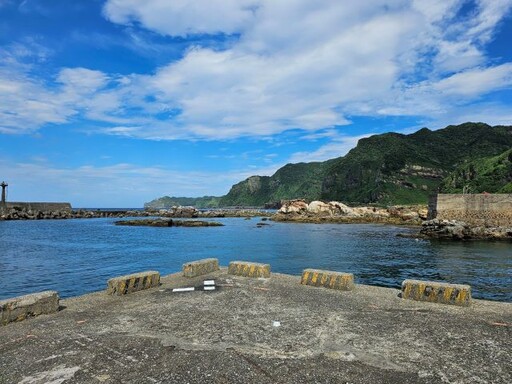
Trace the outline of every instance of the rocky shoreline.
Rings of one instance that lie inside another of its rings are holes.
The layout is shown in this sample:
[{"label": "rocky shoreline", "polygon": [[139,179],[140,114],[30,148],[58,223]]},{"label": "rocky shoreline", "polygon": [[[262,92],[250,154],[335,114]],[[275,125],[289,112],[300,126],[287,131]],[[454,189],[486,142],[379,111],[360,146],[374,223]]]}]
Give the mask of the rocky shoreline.
[{"label": "rocky shoreline", "polygon": [[428,209],[424,206],[391,206],[386,208],[376,207],[350,207],[340,202],[333,201],[328,203],[318,201],[314,201],[308,204],[305,200],[299,199],[284,202],[279,210],[272,218],[274,221],[289,222],[314,223],[377,223],[399,225],[421,225],[422,221],[427,219]]},{"label": "rocky shoreline", "polygon": [[[167,219],[174,218],[186,218],[190,219],[236,217],[244,218],[259,217],[278,222],[313,223],[364,224],[369,223],[414,226],[421,226],[420,232],[408,237],[428,239],[472,240],[507,240],[512,241],[512,227],[495,227],[475,226],[461,221],[433,219],[427,220],[428,211],[426,206],[391,206],[386,208],[378,207],[351,207],[336,201],[326,203],[319,201],[314,201],[308,204],[305,200],[297,199],[282,202],[281,208],[276,212],[254,209],[229,209],[199,210],[193,207],[176,207],[154,211],[128,210],[124,211],[92,210],[70,210],[42,211],[13,208],[1,210],[0,220],[30,220],[106,218],[155,217],[160,219],[148,219],[152,226],[170,226]],[[139,223],[117,225],[144,225],[139,219]],[[176,225],[181,225],[176,221],[171,221]]]},{"label": "rocky shoreline", "polygon": [[508,240],[512,241],[512,227],[495,227],[473,226],[461,221],[434,219],[422,222],[422,227],[417,237],[429,239],[469,240]]},{"label": "rocky shoreline", "polygon": [[0,215],[0,220],[37,220],[60,219],[76,219],[95,218],[136,217],[151,216],[151,213],[142,211],[111,211],[89,210],[81,210],[71,211],[67,210],[47,211],[30,210],[22,209],[12,208],[7,210]]},{"label": "rocky shoreline", "polygon": [[139,217],[150,217],[189,218],[212,218],[235,217],[269,217],[273,214],[267,211],[252,209],[235,209],[199,210],[193,207],[174,207],[169,209],[154,211],[145,211],[133,210],[119,211],[97,210],[67,210],[43,211],[14,208],[7,209],[0,214],[0,220],[38,220],[61,219],[110,218]]},{"label": "rocky shoreline", "polygon": [[127,220],[117,221],[113,224],[121,226],[139,226],[162,227],[207,227],[224,226],[224,224],[216,222],[211,221],[189,220],[183,220],[163,219],[151,219],[131,220]]}]

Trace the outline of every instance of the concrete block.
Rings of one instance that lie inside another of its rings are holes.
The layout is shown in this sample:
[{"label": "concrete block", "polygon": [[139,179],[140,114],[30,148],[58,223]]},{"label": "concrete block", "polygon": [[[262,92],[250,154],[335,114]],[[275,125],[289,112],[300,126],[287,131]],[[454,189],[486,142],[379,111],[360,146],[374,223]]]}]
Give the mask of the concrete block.
[{"label": "concrete block", "polygon": [[230,262],[228,269],[228,274],[241,276],[246,277],[250,277],[257,278],[261,277],[265,278],[269,278],[271,269],[269,264],[255,263],[251,262],[239,261]]},{"label": "concrete block", "polygon": [[191,262],[183,264],[183,275],[186,277],[194,277],[207,274],[215,271],[219,270],[219,264],[218,259],[214,258],[207,258],[209,259],[204,259]]},{"label": "concrete block", "polygon": [[402,298],[419,301],[424,301],[445,304],[464,306],[469,306],[471,302],[471,287],[468,285],[452,284],[437,282],[414,280],[405,280],[402,284]]},{"label": "concrete block", "polygon": [[108,280],[107,289],[107,293],[113,295],[122,295],[134,292],[159,286],[160,282],[160,274],[156,271],[146,271],[142,272],[113,278]]},{"label": "concrete block", "polygon": [[29,317],[34,317],[43,314],[50,314],[58,311],[59,305],[59,294],[55,291],[45,291],[17,297],[4,300],[0,300],[0,324],[5,325],[11,322],[17,321],[21,321]]},{"label": "concrete block", "polygon": [[343,273],[339,272],[322,270],[312,269],[304,269],[301,280],[301,284],[313,286],[318,287],[323,287],[327,288],[340,290],[347,291],[353,290],[355,286],[354,283],[354,275],[350,273]]}]

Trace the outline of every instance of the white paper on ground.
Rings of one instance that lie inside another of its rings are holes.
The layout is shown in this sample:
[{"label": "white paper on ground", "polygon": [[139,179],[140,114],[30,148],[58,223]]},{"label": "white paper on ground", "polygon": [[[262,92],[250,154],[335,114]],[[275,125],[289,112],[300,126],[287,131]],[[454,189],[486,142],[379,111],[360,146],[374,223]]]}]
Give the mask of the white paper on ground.
[{"label": "white paper on ground", "polygon": [[173,292],[186,292],[193,291],[196,289],[193,287],[187,287],[183,288],[176,288],[171,291]]}]

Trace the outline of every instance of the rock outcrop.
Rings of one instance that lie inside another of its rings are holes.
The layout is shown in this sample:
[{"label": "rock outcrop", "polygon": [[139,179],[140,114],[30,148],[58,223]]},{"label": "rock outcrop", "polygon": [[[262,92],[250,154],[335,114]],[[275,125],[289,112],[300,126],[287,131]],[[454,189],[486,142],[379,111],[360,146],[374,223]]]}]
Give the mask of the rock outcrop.
[{"label": "rock outcrop", "polygon": [[360,223],[367,222],[389,223],[396,224],[410,224],[419,225],[422,219],[426,218],[427,210],[424,206],[392,206],[387,208],[373,207],[350,207],[340,202],[334,201],[329,202],[313,201],[308,204],[302,199],[295,199],[297,200],[282,201],[282,207],[274,216],[274,220],[279,221],[322,222],[356,222]]},{"label": "rock outcrop", "polygon": [[282,201],[281,207],[278,212],[278,213],[283,214],[301,214],[307,212],[308,208],[308,205],[304,199],[293,199],[295,200]]},{"label": "rock outcrop", "polygon": [[420,232],[420,237],[442,239],[469,240],[476,240],[480,239],[484,240],[512,240],[512,227],[495,227],[473,226],[461,221],[434,219],[423,222]]},{"label": "rock outcrop", "polygon": [[116,221],[114,225],[127,226],[139,226],[162,227],[174,227],[178,226],[185,227],[202,227],[219,226],[223,226],[223,224],[216,222],[209,221],[189,220],[183,220],[161,219],[143,219],[141,220],[130,220]]}]

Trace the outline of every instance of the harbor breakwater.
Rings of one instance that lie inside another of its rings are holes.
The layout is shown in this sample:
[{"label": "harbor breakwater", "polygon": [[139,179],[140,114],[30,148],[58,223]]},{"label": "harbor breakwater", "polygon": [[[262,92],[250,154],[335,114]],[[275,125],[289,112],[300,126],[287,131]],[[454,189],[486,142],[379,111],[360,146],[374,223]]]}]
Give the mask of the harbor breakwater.
[{"label": "harbor breakwater", "polygon": [[[278,383],[348,382],[360,384],[372,382],[389,383],[511,383],[510,339],[511,307],[509,303],[472,300],[469,306],[445,305],[414,300],[416,294],[423,298],[432,295],[452,300],[452,296],[469,297],[463,287],[405,281],[401,290],[349,284],[346,289],[339,289],[350,277],[335,272],[306,270],[301,277],[274,273],[262,278],[257,272],[270,266],[237,261],[236,266],[219,269],[210,259],[191,269],[197,273],[177,273],[159,278],[157,271],[118,277],[108,281],[109,290],[60,301],[59,311],[0,327],[0,337],[4,342],[1,355],[0,383],[65,381],[74,382],[187,382]],[[54,293],[46,292],[47,299],[56,297]],[[27,301],[26,297],[15,302]]]},{"label": "harbor breakwater", "polygon": [[0,220],[33,220],[56,219],[104,218],[145,217],[195,218],[251,217],[265,217],[273,215],[269,211],[253,209],[231,209],[199,210],[193,207],[174,207],[170,209],[164,209],[156,211],[152,210],[109,210],[105,209],[97,210],[84,209],[72,210],[70,203],[7,203],[7,207],[0,212]]}]

